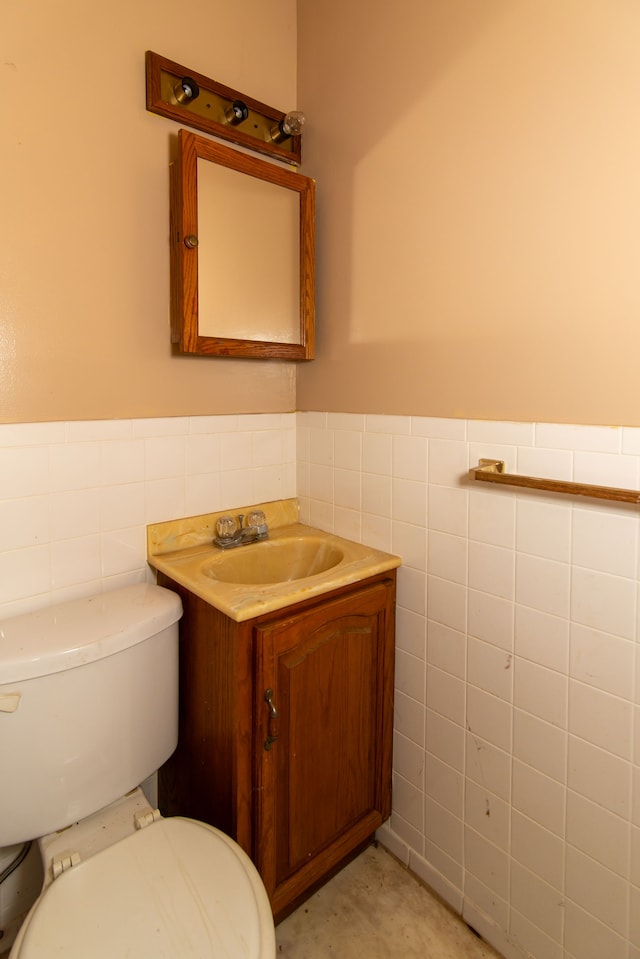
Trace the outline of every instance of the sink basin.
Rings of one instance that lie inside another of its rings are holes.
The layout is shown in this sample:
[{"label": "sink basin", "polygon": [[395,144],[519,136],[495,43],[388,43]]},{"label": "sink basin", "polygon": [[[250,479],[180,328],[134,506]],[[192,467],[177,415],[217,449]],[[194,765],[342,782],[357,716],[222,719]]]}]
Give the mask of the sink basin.
[{"label": "sink basin", "polygon": [[341,550],[321,537],[307,537],[281,538],[273,541],[267,540],[222,553],[202,566],[202,572],[216,581],[233,584],[260,585],[284,583],[307,578],[327,571],[340,563],[344,555]]}]

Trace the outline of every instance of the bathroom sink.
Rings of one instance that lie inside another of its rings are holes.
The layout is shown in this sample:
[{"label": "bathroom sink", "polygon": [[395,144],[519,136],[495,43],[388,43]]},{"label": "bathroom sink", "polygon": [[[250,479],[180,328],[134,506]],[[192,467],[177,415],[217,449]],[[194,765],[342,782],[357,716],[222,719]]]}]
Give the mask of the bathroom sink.
[{"label": "bathroom sink", "polygon": [[343,559],[343,551],[322,537],[303,537],[295,536],[265,541],[241,547],[222,553],[214,559],[204,563],[201,571],[207,576],[222,583],[251,585],[284,583],[307,578],[327,571],[338,565]]},{"label": "bathroom sink", "polygon": [[242,622],[307,600],[397,568],[401,562],[400,558],[374,548],[298,522],[298,501],[293,499],[237,507],[232,514],[247,514],[258,509],[265,511],[269,532],[267,539],[223,551],[213,545],[218,519],[227,514],[222,512],[200,515],[153,525],[148,528],[148,558],[152,567],[169,579],[197,596],[232,620]]}]

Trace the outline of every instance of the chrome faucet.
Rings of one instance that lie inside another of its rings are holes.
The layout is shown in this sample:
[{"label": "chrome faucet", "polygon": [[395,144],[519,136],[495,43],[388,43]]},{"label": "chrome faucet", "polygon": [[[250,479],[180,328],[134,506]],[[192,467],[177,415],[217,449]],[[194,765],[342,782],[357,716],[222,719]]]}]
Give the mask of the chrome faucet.
[{"label": "chrome faucet", "polygon": [[268,527],[263,510],[252,510],[247,517],[247,524],[244,525],[244,514],[239,514],[235,517],[228,515],[220,517],[215,525],[217,534],[213,540],[213,544],[220,549],[232,549],[268,538]]}]

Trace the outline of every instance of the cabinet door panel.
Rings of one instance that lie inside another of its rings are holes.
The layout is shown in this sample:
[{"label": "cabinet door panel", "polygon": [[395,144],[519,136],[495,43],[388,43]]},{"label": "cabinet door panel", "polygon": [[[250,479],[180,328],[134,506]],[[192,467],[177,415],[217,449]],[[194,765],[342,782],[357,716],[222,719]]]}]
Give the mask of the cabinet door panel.
[{"label": "cabinet door panel", "polygon": [[374,750],[375,706],[378,696],[375,662],[377,642],[375,617],[354,616],[344,618],[312,632],[294,652],[277,655],[277,689],[282,691],[286,721],[280,728],[286,731],[288,740],[278,752],[278,774],[276,778],[276,827],[279,834],[287,830],[289,837],[288,847],[281,850],[279,873],[287,873],[299,867],[365,812],[375,807],[376,776]]},{"label": "cabinet door panel", "polygon": [[268,708],[263,701],[257,715],[263,716],[257,762],[258,795],[257,811],[260,848],[256,852],[260,869],[273,901],[277,890],[294,877],[294,884],[326,872],[327,860],[345,852],[351,832],[360,842],[388,816],[388,750],[382,747],[391,730],[389,678],[389,643],[390,589],[383,582],[295,617],[257,628],[258,692],[271,689],[279,713],[277,738],[268,750],[263,747],[268,733]]}]

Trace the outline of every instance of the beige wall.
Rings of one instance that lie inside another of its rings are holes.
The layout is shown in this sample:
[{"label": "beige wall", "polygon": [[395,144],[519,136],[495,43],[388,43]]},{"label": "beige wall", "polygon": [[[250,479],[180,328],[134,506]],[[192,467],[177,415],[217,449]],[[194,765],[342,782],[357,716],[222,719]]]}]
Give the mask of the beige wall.
[{"label": "beige wall", "polygon": [[171,142],[179,125],[145,112],[144,55],[148,48],[283,110],[292,106],[296,95],[296,0],[237,0],[231,5],[220,0],[193,0],[184,7],[169,0],[114,0],[100,5],[73,0],[25,0],[3,4],[0,34],[1,111],[0,116],[0,210],[0,422],[293,410],[295,406],[295,367],[290,364],[171,356],[168,307],[168,169]]},{"label": "beige wall", "polygon": [[624,0],[385,0],[299,0],[299,101],[310,117],[304,143],[308,171],[318,178],[318,359],[298,371],[298,409],[577,423],[636,425],[640,423],[639,359],[640,355],[640,111],[640,4]]},{"label": "beige wall", "polygon": [[150,48],[282,108],[296,100],[296,0],[191,3],[187,14],[166,0],[115,1],[100,8],[73,0],[25,0],[3,9],[1,37],[0,209],[0,422],[127,417],[308,409],[635,425],[640,423],[635,374],[640,344],[637,225],[640,221],[640,123],[635,94],[640,85],[640,7],[631,0],[426,0],[406,0],[394,6],[377,0],[299,0],[299,105],[306,110],[305,171],[318,179],[318,359],[310,365],[171,356],[168,319],[168,160],[176,125],[144,110],[144,51]]}]

